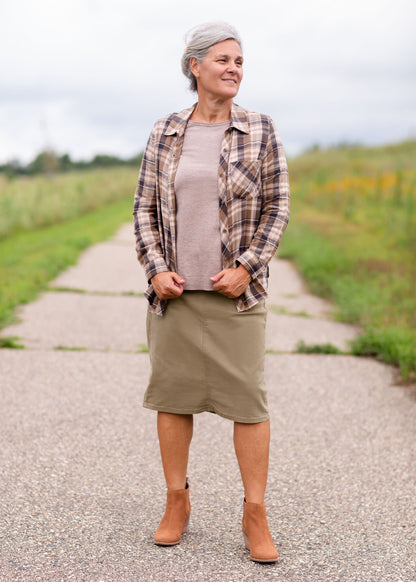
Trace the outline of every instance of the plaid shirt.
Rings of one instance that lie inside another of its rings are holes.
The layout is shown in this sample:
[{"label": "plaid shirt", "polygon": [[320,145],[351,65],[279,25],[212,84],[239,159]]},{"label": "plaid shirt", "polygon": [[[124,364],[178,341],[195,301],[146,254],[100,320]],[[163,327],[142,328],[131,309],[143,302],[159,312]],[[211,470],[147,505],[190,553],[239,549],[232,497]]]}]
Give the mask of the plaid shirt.
[{"label": "plaid shirt", "polygon": [[[268,263],[275,253],[289,219],[289,186],[287,164],[279,136],[272,120],[268,116],[246,110],[233,103],[231,113],[231,122],[222,141],[218,172],[219,218],[222,260],[223,268],[234,268],[240,264],[248,270],[252,279],[246,291],[235,300],[238,311],[245,311],[267,296]],[[150,282],[152,276],[165,271],[176,271],[176,202],[174,188],[174,180],[180,157],[187,122],[196,105],[188,109],[162,118],[154,125],[145,150],[135,193],[134,214],[137,256],[144,269],[149,285],[145,294],[154,313],[162,315],[168,301],[158,299]]]}]

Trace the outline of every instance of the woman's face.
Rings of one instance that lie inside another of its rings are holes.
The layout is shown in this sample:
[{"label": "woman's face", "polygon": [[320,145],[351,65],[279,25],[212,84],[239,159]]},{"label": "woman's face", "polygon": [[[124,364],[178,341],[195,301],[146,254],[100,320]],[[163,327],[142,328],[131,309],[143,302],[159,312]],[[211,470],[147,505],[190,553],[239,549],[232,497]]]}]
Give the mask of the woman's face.
[{"label": "woman's face", "polygon": [[243,75],[243,59],[240,46],[235,40],[226,40],[212,46],[208,51],[203,61],[199,63],[194,57],[190,62],[191,70],[197,80],[199,98],[204,94],[211,97],[227,100],[233,98],[237,95]]}]

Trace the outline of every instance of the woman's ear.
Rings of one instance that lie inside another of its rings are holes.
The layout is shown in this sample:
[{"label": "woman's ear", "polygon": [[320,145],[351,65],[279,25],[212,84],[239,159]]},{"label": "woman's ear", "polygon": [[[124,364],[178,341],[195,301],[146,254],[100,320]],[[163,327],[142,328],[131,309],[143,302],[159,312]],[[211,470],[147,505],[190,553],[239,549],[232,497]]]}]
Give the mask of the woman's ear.
[{"label": "woman's ear", "polygon": [[190,69],[195,78],[198,78],[199,74],[199,62],[195,57],[191,57],[190,62],[189,60],[190,68]]}]

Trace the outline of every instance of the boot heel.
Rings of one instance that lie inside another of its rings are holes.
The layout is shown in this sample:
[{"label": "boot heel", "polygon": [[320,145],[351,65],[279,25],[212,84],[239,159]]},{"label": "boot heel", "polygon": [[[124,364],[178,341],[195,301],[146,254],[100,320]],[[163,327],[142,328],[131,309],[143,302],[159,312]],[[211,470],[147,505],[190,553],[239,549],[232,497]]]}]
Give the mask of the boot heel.
[{"label": "boot heel", "polygon": [[244,531],[243,529],[243,535],[244,539],[245,547],[247,550],[251,550],[250,549],[249,539],[247,535]]},{"label": "boot heel", "polygon": [[184,523],[183,530],[182,528],[182,533],[186,533],[188,530],[190,515],[188,515]]}]

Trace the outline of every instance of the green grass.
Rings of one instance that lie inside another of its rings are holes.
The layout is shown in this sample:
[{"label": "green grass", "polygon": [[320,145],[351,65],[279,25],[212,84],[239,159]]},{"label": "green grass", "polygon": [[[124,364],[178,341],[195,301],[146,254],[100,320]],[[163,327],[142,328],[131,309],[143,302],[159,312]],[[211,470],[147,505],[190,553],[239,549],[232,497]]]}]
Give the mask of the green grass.
[{"label": "green grass", "polygon": [[302,339],[297,343],[296,350],[297,353],[312,354],[326,354],[339,355],[344,353],[338,348],[332,344],[328,343],[320,344],[306,344]]},{"label": "green grass", "polygon": [[75,264],[81,251],[93,244],[111,237],[119,226],[125,222],[132,221],[133,194],[137,180],[138,169],[126,168],[113,168],[63,174],[52,176],[20,177],[9,181],[4,175],[0,177],[0,328],[12,322],[14,309],[20,304],[33,300],[39,291],[44,290],[49,282],[68,266]]},{"label": "green grass", "polygon": [[137,353],[147,353],[149,352],[149,348],[148,348],[147,344],[143,343],[139,343],[138,346]]},{"label": "green grass", "polygon": [[98,291],[88,291],[84,289],[70,287],[52,286],[47,287],[49,291],[56,293],[69,293],[94,295],[99,296],[116,297],[120,296],[137,297],[144,297],[144,293],[140,292],[127,291],[125,292]]},{"label": "green grass", "polygon": [[338,320],[362,326],[364,332],[354,345],[354,354],[370,355],[399,367],[404,378],[412,379],[416,377],[416,211],[416,172],[414,168],[416,153],[416,142],[405,142],[397,145],[374,148],[341,148],[330,150],[309,152],[289,162],[292,193],[292,212],[290,225],[282,240],[280,255],[295,261],[313,293],[333,300]]},{"label": "green grass", "polygon": [[302,317],[309,318],[312,316],[309,314],[305,311],[300,311],[296,312],[288,310],[286,307],[272,304],[268,304],[268,308],[272,313],[284,315],[288,315]]},{"label": "green grass", "polygon": [[86,351],[87,349],[86,347],[74,346],[70,347],[66,346],[63,346],[59,345],[60,346],[56,346],[54,349],[58,351]]},{"label": "green grass", "polygon": [[33,231],[17,233],[0,242],[0,280],[2,281],[0,289],[0,328],[12,323],[14,309],[20,304],[32,301],[40,291],[46,289],[49,282],[68,266],[76,263],[80,253],[91,245],[111,237],[121,225],[132,220],[132,195],[103,206],[99,209],[58,225],[46,227]]},{"label": "green grass", "polygon": [[23,344],[19,343],[20,338],[16,336],[2,336],[4,337],[0,337],[0,348],[19,349],[24,349],[25,347]]},{"label": "green grass", "polygon": [[390,364],[397,365],[399,362],[401,373],[404,378],[414,378],[415,364],[415,334],[410,330],[394,327],[388,327],[383,329],[369,328],[361,335],[351,342],[352,354],[357,355],[371,356]]},{"label": "green grass", "polygon": [[66,222],[80,216],[97,210],[104,205],[123,199],[134,191],[135,184],[137,180],[138,170],[131,168],[113,168],[61,174],[51,176],[21,177],[8,181],[5,176],[0,175],[0,240],[19,232],[31,231]]}]

